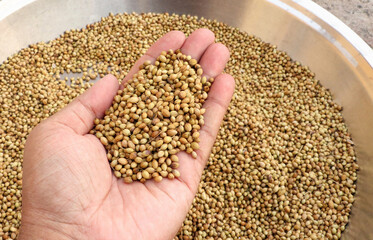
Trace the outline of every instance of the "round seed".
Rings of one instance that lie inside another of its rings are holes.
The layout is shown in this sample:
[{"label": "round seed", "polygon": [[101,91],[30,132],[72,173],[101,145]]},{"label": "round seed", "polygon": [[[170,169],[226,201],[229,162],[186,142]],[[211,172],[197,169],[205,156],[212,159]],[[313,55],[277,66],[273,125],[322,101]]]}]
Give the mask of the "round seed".
[{"label": "round seed", "polygon": [[142,177],[146,179],[150,179],[150,175],[149,172],[148,172],[145,170],[143,170],[141,174],[142,174]]},{"label": "round seed", "polygon": [[100,140],[103,145],[108,145],[108,141],[107,138],[103,137],[101,137]]},{"label": "round seed", "polygon": [[158,176],[153,179],[157,182],[161,182],[163,178],[162,176]]}]

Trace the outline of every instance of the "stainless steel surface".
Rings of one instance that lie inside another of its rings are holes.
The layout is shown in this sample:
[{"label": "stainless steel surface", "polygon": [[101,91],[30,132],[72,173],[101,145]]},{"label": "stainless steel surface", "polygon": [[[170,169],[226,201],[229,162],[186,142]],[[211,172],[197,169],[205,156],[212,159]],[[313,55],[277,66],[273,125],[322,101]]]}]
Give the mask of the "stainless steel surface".
[{"label": "stainless steel surface", "polygon": [[351,222],[342,236],[346,239],[373,239],[373,205],[370,200],[373,196],[373,50],[345,25],[325,10],[310,1],[290,0],[236,0],[232,1],[220,0],[176,0],[172,1],[158,0],[111,0],[107,1],[93,0],[11,0],[24,6],[17,11],[17,5],[8,0],[3,0],[0,4],[0,62],[12,54],[31,43],[50,40],[61,34],[64,30],[83,27],[88,23],[96,21],[110,12],[116,13],[123,12],[169,12],[202,16],[219,20],[258,36],[265,41],[278,45],[279,49],[285,50],[293,58],[309,66],[323,85],[330,89],[336,101],[344,107],[343,114],[356,145],[360,168],[356,201],[352,210]]}]

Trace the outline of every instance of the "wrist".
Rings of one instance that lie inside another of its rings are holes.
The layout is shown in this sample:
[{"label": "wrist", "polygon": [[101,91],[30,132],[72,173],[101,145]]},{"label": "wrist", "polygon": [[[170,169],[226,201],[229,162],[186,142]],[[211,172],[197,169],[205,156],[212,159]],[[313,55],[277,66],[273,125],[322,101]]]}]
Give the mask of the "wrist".
[{"label": "wrist", "polygon": [[31,223],[32,224],[27,223],[29,224],[22,224],[19,235],[18,240],[29,240],[46,239],[65,240],[69,240],[76,239],[64,233],[61,232],[65,230],[62,230],[56,231],[47,227]]},{"label": "wrist", "polygon": [[32,214],[28,213],[22,215],[22,219],[20,231],[18,239],[21,240],[34,240],[44,239],[63,240],[88,239],[86,232],[86,227],[80,226],[74,224],[66,223],[59,221],[52,220],[44,214]]}]

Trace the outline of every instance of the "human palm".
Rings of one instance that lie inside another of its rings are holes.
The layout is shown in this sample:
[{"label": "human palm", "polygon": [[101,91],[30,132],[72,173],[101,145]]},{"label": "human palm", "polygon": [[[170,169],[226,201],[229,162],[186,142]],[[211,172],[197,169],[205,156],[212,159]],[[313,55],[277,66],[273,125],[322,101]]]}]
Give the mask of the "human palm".
[{"label": "human palm", "polygon": [[152,46],[144,56],[139,59],[124,81],[130,78],[144,61],[149,60],[153,61],[162,51],[172,49],[181,49],[184,54],[190,55],[199,61],[207,77],[216,77],[205,105],[205,124],[200,132],[200,148],[197,152],[198,158],[194,159],[183,151],[179,153],[181,177],[171,180],[165,179],[158,183],[152,180],[144,183],[136,182],[128,184],[113,175],[106,155],[105,149],[96,137],[88,133],[92,127],[94,118],[101,118],[111,103],[119,87],[117,79],[109,74],[65,108],[40,124],[32,131],[26,143],[24,159],[23,196],[22,222],[20,239],[172,239],[180,227],[190,207],[198,186],[199,181],[223,117],[233,92],[234,82],[232,77],[221,73],[229,57],[229,53],[225,46],[214,43],[214,35],[210,30],[198,29],[186,39],[183,33],[175,31],[168,33]]}]

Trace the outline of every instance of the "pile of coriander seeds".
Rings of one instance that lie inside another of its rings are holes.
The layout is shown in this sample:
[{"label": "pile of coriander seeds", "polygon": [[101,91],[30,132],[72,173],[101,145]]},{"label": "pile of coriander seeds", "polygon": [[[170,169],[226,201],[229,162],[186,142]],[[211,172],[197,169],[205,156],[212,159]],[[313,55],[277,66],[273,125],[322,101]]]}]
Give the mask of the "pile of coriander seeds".
[{"label": "pile of coriander seeds", "polygon": [[162,52],[153,65],[149,60],[145,62],[140,69],[124,86],[124,90],[119,90],[114,99],[112,106],[107,110],[103,119],[96,119],[94,128],[90,133],[96,135],[107,150],[107,156],[116,177],[123,178],[126,183],[130,183],[134,181],[139,181],[143,183],[147,180],[152,179],[159,183],[163,178],[173,179],[180,176],[179,170],[175,170],[179,167],[179,160],[177,154],[180,150],[191,154],[194,159],[198,156],[195,150],[199,150],[199,131],[204,123],[203,115],[205,110],[202,106],[208,96],[209,91],[214,79],[202,76],[203,70],[196,60],[183,54],[179,49],[175,52],[171,50],[167,52]]},{"label": "pile of coriander seeds", "polygon": [[[215,33],[217,41],[223,43],[230,49],[231,57],[225,70],[235,78],[236,86],[234,95],[202,178],[198,192],[188,215],[175,239],[339,239],[346,226],[354,199],[358,166],[352,141],[341,114],[341,107],[334,103],[329,91],[323,88],[308,68],[293,60],[284,52],[256,37],[219,22],[185,15],[145,13],[111,15],[82,29],[70,30],[50,42],[33,44],[10,57],[0,65],[0,239],[16,239],[21,220],[22,158],[26,137],[34,126],[60,109],[89,87],[92,79],[110,73],[122,80],[139,57],[160,37],[171,30],[179,30],[188,35],[198,28],[208,28]],[[77,77],[63,78],[63,73],[74,73]]]}]

